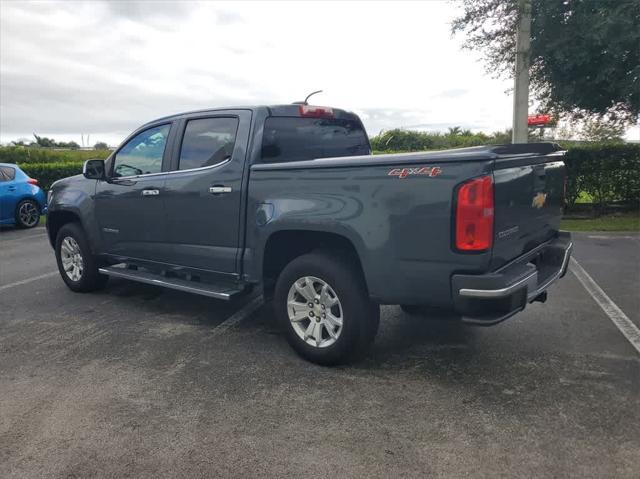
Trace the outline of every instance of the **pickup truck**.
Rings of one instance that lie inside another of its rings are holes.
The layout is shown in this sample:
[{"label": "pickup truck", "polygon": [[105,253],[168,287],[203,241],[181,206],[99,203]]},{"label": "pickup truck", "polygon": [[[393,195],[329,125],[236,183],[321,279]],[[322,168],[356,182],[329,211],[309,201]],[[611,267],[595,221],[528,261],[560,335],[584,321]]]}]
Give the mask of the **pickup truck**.
[{"label": "pickup truck", "polygon": [[426,306],[453,311],[463,322],[490,326],[514,315],[534,301],[544,302],[550,285],[565,274],[572,247],[569,234],[559,231],[565,184],[563,152],[552,143],[476,147],[423,153],[373,155],[361,120],[352,112],[304,104],[217,109],[179,114],[147,123],[129,136],[106,160],[88,160],[82,174],[56,182],[49,193],[47,229],[62,279],[72,291],[85,292],[104,287],[109,275],[229,301],[254,289],[272,301],[275,314],[293,348],[306,359],[321,364],[343,363],[362,355],[377,334],[380,304],[397,304],[410,313]]}]

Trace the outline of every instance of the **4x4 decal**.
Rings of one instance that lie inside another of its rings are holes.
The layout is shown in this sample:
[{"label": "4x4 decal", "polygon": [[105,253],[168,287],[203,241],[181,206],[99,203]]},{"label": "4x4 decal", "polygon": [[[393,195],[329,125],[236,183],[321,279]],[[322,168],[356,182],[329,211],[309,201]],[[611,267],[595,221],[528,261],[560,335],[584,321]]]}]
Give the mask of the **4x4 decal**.
[{"label": "4x4 decal", "polygon": [[399,168],[393,169],[388,172],[388,176],[395,176],[401,179],[414,175],[434,177],[439,175],[442,171],[440,167],[436,166],[435,167],[425,166],[426,167],[406,168]]}]

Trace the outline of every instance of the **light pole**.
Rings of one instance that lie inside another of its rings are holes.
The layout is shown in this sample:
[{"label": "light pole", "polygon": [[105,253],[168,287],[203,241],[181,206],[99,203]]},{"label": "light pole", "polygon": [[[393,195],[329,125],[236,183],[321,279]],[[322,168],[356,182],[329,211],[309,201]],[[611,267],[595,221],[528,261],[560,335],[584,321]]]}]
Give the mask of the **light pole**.
[{"label": "light pole", "polygon": [[514,91],[513,124],[512,127],[512,143],[527,143],[528,137],[528,126],[527,122],[528,114],[529,67],[530,55],[531,11],[531,0],[519,0],[519,18],[516,37],[516,49]]}]

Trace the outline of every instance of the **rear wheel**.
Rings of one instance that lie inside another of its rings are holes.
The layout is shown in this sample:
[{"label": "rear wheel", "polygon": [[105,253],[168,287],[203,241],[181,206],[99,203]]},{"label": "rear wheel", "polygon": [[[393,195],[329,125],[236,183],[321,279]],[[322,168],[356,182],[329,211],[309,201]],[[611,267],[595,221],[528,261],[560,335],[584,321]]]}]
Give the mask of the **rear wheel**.
[{"label": "rear wheel", "polygon": [[285,331],[288,342],[305,359],[319,364],[328,365],[343,363],[355,359],[364,353],[375,337],[379,321],[379,307],[370,301],[361,275],[353,263],[345,258],[322,252],[314,252],[296,258],[284,268],[277,281],[274,298],[274,305],[278,320]]},{"label": "rear wheel", "polygon": [[62,278],[70,289],[77,292],[87,292],[101,289],[108,282],[108,276],[99,274],[97,258],[91,252],[84,231],[77,223],[68,223],[61,227],[56,238],[55,253],[59,271]]},{"label": "rear wheel", "polygon": [[38,205],[35,201],[27,199],[19,202],[16,208],[15,217],[16,225],[21,228],[33,228],[39,224],[40,214],[40,210]]}]

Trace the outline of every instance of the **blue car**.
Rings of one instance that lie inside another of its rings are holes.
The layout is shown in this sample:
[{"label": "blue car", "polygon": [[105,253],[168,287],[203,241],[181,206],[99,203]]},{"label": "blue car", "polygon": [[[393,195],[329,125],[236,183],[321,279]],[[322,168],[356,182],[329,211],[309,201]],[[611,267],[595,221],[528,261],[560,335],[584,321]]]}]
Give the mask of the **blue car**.
[{"label": "blue car", "polygon": [[21,228],[31,228],[38,225],[41,214],[46,214],[47,205],[45,193],[38,185],[38,181],[30,177],[14,164],[0,163],[0,225],[15,225]]}]

